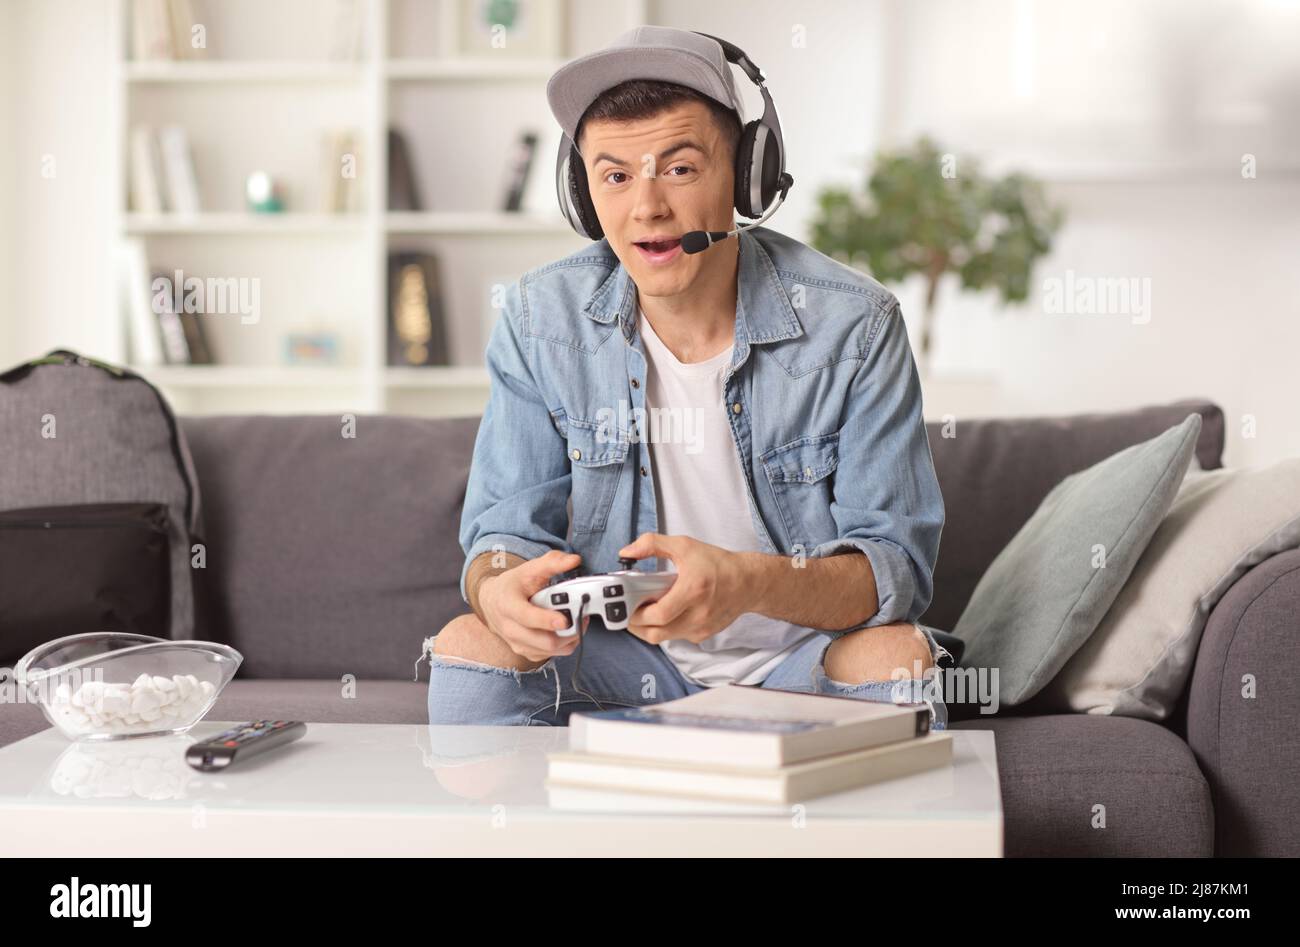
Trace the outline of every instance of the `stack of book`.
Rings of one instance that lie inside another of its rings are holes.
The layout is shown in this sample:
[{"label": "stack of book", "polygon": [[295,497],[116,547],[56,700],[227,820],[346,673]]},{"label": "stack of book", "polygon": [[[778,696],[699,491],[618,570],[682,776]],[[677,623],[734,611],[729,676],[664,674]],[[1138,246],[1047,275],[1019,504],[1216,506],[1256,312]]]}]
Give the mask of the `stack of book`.
[{"label": "stack of book", "polygon": [[931,732],[929,710],[925,704],[893,704],[751,686],[727,684],[656,705],[573,714],[570,719],[570,749],[548,754],[548,785],[675,795],[749,802],[792,803],[952,764],[952,736],[945,731]]}]

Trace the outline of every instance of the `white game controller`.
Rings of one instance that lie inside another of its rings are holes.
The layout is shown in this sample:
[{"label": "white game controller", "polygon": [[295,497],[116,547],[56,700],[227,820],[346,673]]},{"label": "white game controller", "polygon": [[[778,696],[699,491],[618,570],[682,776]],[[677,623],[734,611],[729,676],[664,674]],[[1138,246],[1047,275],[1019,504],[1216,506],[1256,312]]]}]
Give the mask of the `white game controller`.
[{"label": "white game controller", "polygon": [[577,632],[576,619],[580,612],[585,616],[594,615],[601,618],[605,627],[611,630],[625,630],[630,616],[643,604],[659,599],[674,584],[677,572],[644,572],[633,570],[636,559],[620,558],[620,563],[625,569],[605,574],[583,576],[548,586],[531,597],[531,604],[561,613],[568,617],[568,626],[555,632],[560,637],[571,637]]}]

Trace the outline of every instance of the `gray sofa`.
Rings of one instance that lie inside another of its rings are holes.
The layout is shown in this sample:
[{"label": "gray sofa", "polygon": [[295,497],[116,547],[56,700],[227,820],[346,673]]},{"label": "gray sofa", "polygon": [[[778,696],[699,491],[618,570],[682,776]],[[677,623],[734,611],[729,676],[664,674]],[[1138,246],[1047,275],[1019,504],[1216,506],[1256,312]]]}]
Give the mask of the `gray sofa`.
[{"label": "gray sofa", "polygon": [[[342,438],[338,417],[182,417],[200,481],[208,558],[197,578],[201,636],[230,643],[246,660],[209,717],[236,720],[267,716],[319,721],[425,723],[427,664],[415,665],[424,639],[465,608],[457,590],[462,557],[456,534],[478,419],[430,420],[391,416],[361,417],[354,438]],[[1300,834],[1292,814],[1300,768],[1294,717],[1300,697],[1300,550],[1263,562],[1240,580],[1211,614],[1191,680],[1176,716],[1167,726],[1140,720],[1083,715],[976,715],[971,707],[951,706],[952,728],[996,731],[1009,855],[1298,855]],[[1131,444],[1153,437],[1195,410],[1204,417],[1197,454],[1203,468],[1220,467],[1226,425],[1218,406],[1194,401],[1124,412],[1067,417],[959,421],[955,439],[928,429],[948,514],[926,624],[951,629],[986,567],[1057,481]],[[40,711],[29,705],[0,705],[0,746],[45,727]],[[1259,676],[1257,700],[1236,697],[1243,668]],[[1106,805],[1107,828],[1091,828],[1093,806]],[[346,675],[355,676],[355,698],[341,696]]]}]

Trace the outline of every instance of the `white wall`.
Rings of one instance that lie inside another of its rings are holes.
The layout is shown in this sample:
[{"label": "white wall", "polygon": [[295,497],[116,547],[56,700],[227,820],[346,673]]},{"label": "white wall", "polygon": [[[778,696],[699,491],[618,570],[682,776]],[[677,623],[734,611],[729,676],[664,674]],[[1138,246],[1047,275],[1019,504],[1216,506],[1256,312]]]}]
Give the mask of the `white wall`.
[{"label": "white wall", "polygon": [[[881,135],[898,143],[928,132],[947,150],[1007,167],[1024,167],[1047,181],[1052,198],[1065,206],[1068,218],[1050,257],[1037,268],[1034,291],[1026,304],[1007,308],[988,296],[960,293],[953,282],[944,285],[939,301],[934,366],[937,374],[985,374],[1000,383],[1003,408],[1010,413],[1064,413],[1204,397],[1219,403],[1228,417],[1225,464],[1244,465],[1300,455],[1300,378],[1300,133],[1300,4],[1268,0],[1128,3],[1121,0],[931,0],[899,6],[893,41],[901,48],[898,98]],[[1053,315],[1046,310],[1045,280],[1075,276],[1147,280],[1152,292],[1149,323],[1121,315]],[[901,290],[906,312],[918,314],[922,288],[914,282]],[[1243,178],[1242,155],[1255,155],[1258,176]],[[1254,417],[1255,437],[1242,436],[1246,414]]]},{"label": "white wall", "polygon": [[13,162],[2,178],[12,186],[13,214],[5,214],[0,246],[11,269],[10,291],[5,296],[7,332],[0,334],[0,345],[7,345],[5,363],[32,357],[60,345],[111,358],[122,355],[105,306],[112,288],[108,244],[113,188],[105,152],[111,139],[109,99],[109,4],[103,0],[4,0],[8,54],[3,97],[8,115],[3,161]]}]

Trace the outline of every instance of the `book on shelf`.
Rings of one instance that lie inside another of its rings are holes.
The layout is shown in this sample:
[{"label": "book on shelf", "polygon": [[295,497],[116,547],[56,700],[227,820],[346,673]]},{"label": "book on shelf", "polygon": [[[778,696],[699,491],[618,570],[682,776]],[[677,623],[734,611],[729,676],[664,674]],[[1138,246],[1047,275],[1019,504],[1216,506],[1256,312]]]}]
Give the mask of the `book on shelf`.
[{"label": "book on shelf", "polygon": [[138,125],[132,128],[130,136],[130,168],[129,181],[131,210],[143,214],[159,214],[164,210],[162,161],[157,139],[150,127]]},{"label": "book on shelf", "polygon": [[216,360],[204,329],[203,317],[205,313],[181,311],[180,317],[188,354],[188,363],[198,365],[210,365],[215,364]]},{"label": "book on shelf", "polygon": [[503,211],[515,213],[521,211],[531,169],[534,162],[537,147],[538,135],[532,131],[525,131],[520,134],[511,153],[507,169],[507,175]]},{"label": "book on shelf", "polygon": [[191,147],[186,129],[178,125],[167,125],[158,129],[157,133],[162,166],[164,171],[166,203],[168,211],[181,214],[198,214],[201,209],[199,194]]},{"label": "book on shelf", "polygon": [[158,322],[151,305],[149,269],[143,240],[127,239],[120,245],[117,255],[117,279],[119,303],[127,314],[128,347],[131,363],[143,367],[152,367],[163,363],[164,359]]},{"label": "book on shelf", "polygon": [[450,361],[447,341],[441,280],[437,256],[426,252],[391,252],[388,258],[388,365],[393,366],[421,366],[448,365]]},{"label": "book on shelf", "polygon": [[162,273],[155,273],[152,278],[150,288],[151,308],[156,318],[162,344],[162,350],[165,363],[171,365],[189,363],[189,353],[185,333],[175,301],[175,296],[172,290],[170,275]]},{"label": "book on shelf", "polygon": [[[521,211],[530,215],[560,217],[556,204],[555,177],[553,173],[548,173],[529,173],[522,198]],[[561,140],[565,140],[563,131],[557,125],[552,128],[545,128],[539,136],[536,154],[541,156],[543,170],[547,167],[547,163],[557,156]]]},{"label": "book on shelf", "polygon": [[352,129],[325,131],[323,138],[323,172],[321,210],[326,213],[358,213],[361,209],[361,182],[359,176],[360,159],[359,155],[360,135]]},{"label": "book on shelf", "polygon": [[363,44],[363,13],[360,0],[333,0],[331,15],[331,36],[329,54],[331,60],[343,62],[357,61],[362,58]]},{"label": "book on shelf", "polygon": [[388,131],[388,194],[387,209],[391,211],[421,211],[423,207],[409,147],[405,136],[399,130],[390,127]]},{"label": "book on shelf", "polygon": [[637,708],[621,708],[570,715],[570,751],[548,755],[549,779],[556,784],[750,801],[789,802],[924,771],[951,761],[951,735],[929,732],[929,708],[924,704],[895,704],[727,683],[680,699]]},{"label": "book on shelf", "polygon": [[132,32],[132,56],[137,61],[198,59],[206,56],[206,28],[196,21],[191,0],[134,0],[131,6]]},{"label": "book on shelf", "polygon": [[150,283],[150,305],[156,319],[164,361],[171,365],[214,365],[216,360],[204,328],[201,295],[188,295],[184,285],[195,277],[184,278],[180,271],[173,273],[155,272]]}]

